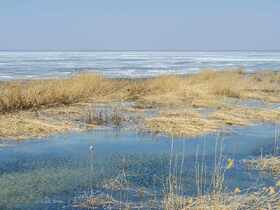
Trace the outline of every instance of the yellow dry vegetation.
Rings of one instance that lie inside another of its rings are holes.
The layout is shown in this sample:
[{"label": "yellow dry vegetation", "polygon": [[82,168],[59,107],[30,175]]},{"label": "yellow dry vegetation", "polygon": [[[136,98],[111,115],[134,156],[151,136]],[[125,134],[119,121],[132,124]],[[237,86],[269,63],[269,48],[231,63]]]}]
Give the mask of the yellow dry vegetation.
[{"label": "yellow dry vegetation", "polygon": [[[253,122],[268,121],[279,121],[279,112],[270,109],[264,110],[258,110],[235,106],[237,100],[257,99],[266,102],[280,102],[280,73],[269,71],[250,74],[245,73],[241,70],[234,70],[228,69],[223,71],[207,70],[202,71],[196,74],[180,76],[176,75],[167,75],[144,79],[109,79],[97,74],[83,73],[66,78],[56,79],[17,81],[4,82],[0,83],[0,123],[5,124],[7,114],[11,114],[20,120],[21,113],[26,111],[33,112],[39,111],[42,112],[52,107],[59,110],[63,106],[64,111],[78,103],[89,103],[93,105],[99,102],[110,104],[113,102],[122,102],[127,101],[135,103],[133,107],[126,107],[132,111],[138,111],[154,108],[162,110],[162,114],[154,118],[145,120],[147,127],[156,132],[161,132],[183,136],[193,136],[216,131],[224,127],[224,125],[246,125]],[[215,109],[211,116],[206,117],[198,113],[180,113],[170,116],[170,113],[165,113],[167,109],[180,110],[192,110],[195,108],[207,108]],[[15,121],[13,131],[7,131],[5,127],[1,126],[0,131],[2,137],[15,135],[23,129],[26,130],[22,124],[28,124],[24,119],[21,123]],[[71,117],[81,114],[69,111],[63,114]],[[77,111],[84,113],[84,110]],[[51,133],[52,128],[48,128]],[[35,115],[34,119],[38,119]]]},{"label": "yellow dry vegetation", "polygon": [[189,110],[177,110],[177,112],[163,111],[157,116],[146,119],[145,124],[147,128],[151,131],[155,133],[160,133],[175,136],[193,137],[205,134],[216,132],[227,131],[229,126],[245,126],[257,123],[269,122],[272,123],[280,123],[280,111],[262,108],[255,108],[233,107],[229,107],[227,108],[223,108],[213,111],[207,115],[203,115],[197,111]]},{"label": "yellow dry vegetation", "polygon": [[[147,104],[151,106],[174,106],[211,107],[223,107],[230,103],[232,98],[245,99],[257,99],[269,102],[280,102],[280,86],[279,73],[272,72],[264,74],[259,73],[252,74],[246,74],[240,70],[234,70],[220,71],[206,70],[197,74],[186,76],[162,76],[152,79],[148,79],[144,81],[136,81],[130,92],[131,98],[135,99],[141,104]],[[257,76],[260,74],[263,76]]]},{"label": "yellow dry vegetation", "polygon": [[63,132],[71,130],[76,128],[72,124],[64,121],[60,121],[48,120],[39,119],[32,113],[24,113],[18,114],[6,114],[0,116],[0,138],[11,139],[15,139],[19,140],[29,138],[40,137],[48,135],[55,133]]},{"label": "yellow dry vegetation", "polygon": [[280,208],[280,202],[279,193],[275,187],[268,187],[256,192],[245,193],[243,194],[236,193],[224,194],[212,195],[208,195],[191,198],[185,200],[185,206],[180,210],[256,210],[275,209],[275,210]]},{"label": "yellow dry vegetation", "polygon": [[247,160],[246,163],[250,168],[258,169],[259,170],[270,172],[275,176],[280,178],[280,157],[274,156],[269,156],[267,157],[261,158],[253,160]]},{"label": "yellow dry vegetation", "polygon": [[0,83],[0,112],[8,112],[26,109],[33,109],[45,106],[67,105],[83,101],[89,98],[96,98],[107,101],[114,100],[132,100],[147,105],[173,105],[177,106],[181,105],[209,107],[222,105],[228,102],[228,98],[242,98],[244,99],[253,98],[267,101],[280,102],[280,73],[272,72],[250,74],[246,74],[241,70],[228,70],[222,71],[206,70],[197,74],[182,76],[168,75],[145,79],[110,79],[96,74],[84,73],[63,79],[55,79],[5,82]]},{"label": "yellow dry vegetation", "polygon": [[193,111],[186,111],[184,112],[173,112],[161,113],[158,117],[154,117],[146,120],[146,127],[150,130],[155,133],[161,133],[174,136],[178,136],[183,137],[181,136],[194,137],[200,135],[206,134],[220,130],[223,126],[223,124],[217,120],[209,119],[204,118],[200,113]]},{"label": "yellow dry vegetation", "polygon": [[280,121],[280,111],[278,110],[269,109],[261,108],[254,108],[234,107],[229,107],[231,108],[226,108],[218,110],[211,115],[210,118],[218,120],[223,122],[228,125],[239,125],[243,126],[248,125],[253,123],[266,122],[279,123]]},{"label": "yellow dry vegetation", "polygon": [[91,97],[109,97],[113,95],[116,91],[120,89],[116,81],[106,79],[100,75],[92,74],[81,74],[65,79],[34,80],[28,81],[15,81],[3,83],[0,86],[0,111],[1,113],[30,109],[37,109],[43,107],[64,105],[68,105],[79,102],[87,100]]}]

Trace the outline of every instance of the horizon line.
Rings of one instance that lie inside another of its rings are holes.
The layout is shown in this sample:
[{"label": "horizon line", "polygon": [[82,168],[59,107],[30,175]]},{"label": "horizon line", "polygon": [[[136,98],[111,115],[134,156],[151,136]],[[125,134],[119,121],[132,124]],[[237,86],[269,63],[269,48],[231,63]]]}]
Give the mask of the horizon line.
[{"label": "horizon line", "polygon": [[160,49],[7,49],[1,50],[0,48],[0,52],[276,52],[280,51],[280,49],[210,49]]}]

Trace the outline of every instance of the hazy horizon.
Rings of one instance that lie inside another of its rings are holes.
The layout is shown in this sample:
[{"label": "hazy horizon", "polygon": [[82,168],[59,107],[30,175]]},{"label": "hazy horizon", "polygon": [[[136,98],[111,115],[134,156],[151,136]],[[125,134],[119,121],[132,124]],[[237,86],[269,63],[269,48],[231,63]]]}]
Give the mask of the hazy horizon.
[{"label": "hazy horizon", "polygon": [[128,0],[116,1],[108,1],[84,0],[80,1],[68,0],[57,1],[53,0],[44,1],[40,0],[26,0],[20,1],[14,0],[0,1],[0,21],[1,27],[0,50],[5,51],[237,51],[280,51],[280,43],[278,39],[280,35],[280,27],[278,27],[280,2],[275,0],[252,0],[244,1],[240,0],[228,2],[229,1],[215,0],[209,2],[198,0],[153,1],[143,0],[139,2],[133,2]]},{"label": "hazy horizon", "polygon": [[280,52],[280,49],[240,49],[242,50],[234,49],[216,49],[218,50],[213,49],[207,50],[209,49],[3,49],[5,50],[0,49],[0,52]]}]

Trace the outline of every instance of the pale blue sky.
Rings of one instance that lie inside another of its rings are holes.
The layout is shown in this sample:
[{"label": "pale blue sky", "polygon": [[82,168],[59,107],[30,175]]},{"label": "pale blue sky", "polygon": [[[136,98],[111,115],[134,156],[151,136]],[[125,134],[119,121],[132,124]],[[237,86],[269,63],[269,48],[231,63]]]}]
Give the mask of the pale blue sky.
[{"label": "pale blue sky", "polygon": [[146,0],[44,0],[0,0],[0,50],[107,50],[192,50],[261,50],[280,49],[280,0],[274,0]]}]

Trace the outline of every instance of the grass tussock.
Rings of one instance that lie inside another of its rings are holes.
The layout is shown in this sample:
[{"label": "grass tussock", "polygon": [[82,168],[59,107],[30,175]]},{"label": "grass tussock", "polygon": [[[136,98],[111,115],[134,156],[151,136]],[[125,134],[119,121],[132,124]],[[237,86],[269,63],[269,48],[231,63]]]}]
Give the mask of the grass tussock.
[{"label": "grass tussock", "polygon": [[117,207],[121,207],[119,206],[119,202],[114,200],[112,197],[105,195],[103,196],[101,196],[91,197],[86,200],[82,203],[73,207],[76,207],[86,209],[94,209],[99,207],[100,208],[105,208],[103,207],[110,208],[112,206],[114,206],[114,208],[117,204]]},{"label": "grass tussock", "polygon": [[96,96],[96,97],[101,96],[113,94],[116,87],[113,81],[109,81],[101,76],[93,74],[80,74],[67,79],[40,80],[24,81],[18,81],[5,83],[0,86],[0,111],[1,113],[16,111],[30,109],[37,109],[41,107],[59,105],[67,105],[79,102],[89,98],[89,97]]},{"label": "grass tussock", "polygon": [[115,127],[121,127],[124,122],[126,121],[126,117],[122,114],[119,108],[114,108],[111,110],[96,110],[96,108],[92,107],[90,107],[85,113],[83,122],[84,121],[87,125],[101,125],[99,126],[106,125],[112,125]]},{"label": "grass tussock", "polygon": [[8,114],[0,116],[0,139],[4,138],[7,139],[15,139],[19,140],[29,138],[40,137],[49,135],[55,133],[65,132],[70,130],[77,129],[74,125],[68,122],[64,121],[59,121],[43,119],[39,119],[34,113],[23,113],[19,114]]},{"label": "grass tussock", "polygon": [[271,210],[276,210],[280,208],[280,197],[279,193],[276,188],[272,187],[268,187],[263,189],[256,192],[246,193],[242,194],[238,193],[223,194],[217,195],[207,195],[194,198],[187,199],[185,203],[185,207],[180,210],[266,210],[264,209]]},{"label": "grass tussock", "polygon": [[223,127],[223,124],[216,120],[208,119],[204,118],[200,113],[193,111],[186,111],[184,112],[173,112],[161,113],[160,116],[156,117],[146,120],[146,127],[150,130],[155,133],[163,133],[168,135],[179,136],[184,136],[193,137],[204,134],[217,131]]},{"label": "grass tussock", "polygon": [[[249,168],[253,168],[259,170],[268,172],[277,177],[280,178],[280,157],[274,156],[269,156],[263,158],[252,160],[247,160],[246,163],[247,164]],[[280,181],[279,183],[278,182],[280,188]]]},{"label": "grass tussock", "polygon": [[233,107],[229,108],[221,109],[213,113],[210,117],[217,120],[221,121],[227,125],[238,125],[245,126],[253,123],[266,122],[279,123],[280,121],[280,111],[276,110],[267,109],[263,109],[235,107]]}]

